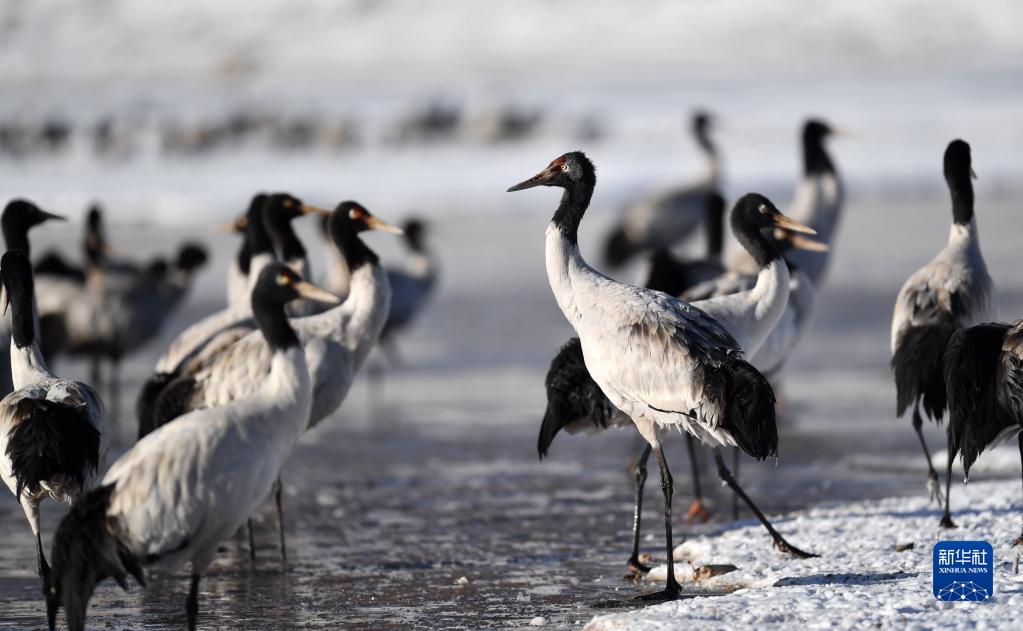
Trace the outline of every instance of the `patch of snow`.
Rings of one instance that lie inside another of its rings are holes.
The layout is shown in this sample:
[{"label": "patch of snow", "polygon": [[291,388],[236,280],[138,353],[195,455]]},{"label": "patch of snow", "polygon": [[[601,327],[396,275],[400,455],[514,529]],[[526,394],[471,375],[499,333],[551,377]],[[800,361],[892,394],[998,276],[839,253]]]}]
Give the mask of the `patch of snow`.
[{"label": "patch of snow", "polygon": [[[924,497],[892,498],[810,508],[773,523],[791,543],[822,556],[798,561],[775,550],[765,530],[757,522],[745,521],[719,536],[694,537],[675,548],[676,575],[681,582],[691,581],[694,573],[685,565],[734,564],[738,570],[700,582],[701,589],[736,590],[724,596],[696,597],[622,613],[597,616],[584,628],[588,631],[659,630],[706,624],[766,628],[972,628],[983,624],[993,628],[1019,628],[1023,623],[1023,578],[1012,571],[1018,550],[1010,544],[1020,533],[1020,493],[1018,481],[979,482],[953,489],[953,518],[959,528],[945,531],[937,527],[941,512]],[[995,548],[995,592],[989,602],[952,604],[937,601],[931,593],[932,546],[940,540],[987,540]],[[648,582],[664,581],[665,566],[653,569]],[[895,552],[896,545],[914,541],[913,549]]]}]

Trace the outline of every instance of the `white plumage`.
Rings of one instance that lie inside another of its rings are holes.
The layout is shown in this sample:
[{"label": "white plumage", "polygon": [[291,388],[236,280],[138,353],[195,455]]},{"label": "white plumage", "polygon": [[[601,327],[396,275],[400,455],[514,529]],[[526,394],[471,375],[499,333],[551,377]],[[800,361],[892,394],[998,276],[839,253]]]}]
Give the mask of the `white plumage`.
[{"label": "white plumage", "polygon": [[220,542],[238,529],[265,498],[305,426],[313,395],[304,353],[284,313],[284,303],[301,295],[322,300],[328,295],[305,282],[287,267],[276,263],[264,269],[254,288],[254,312],[262,334],[273,349],[268,373],[259,377],[256,391],[245,398],[220,407],[193,411],[142,439],[110,467],[99,489],[82,501],[62,523],[54,544],[54,580],[47,596],[52,623],[58,604],[67,606],[69,628],[74,631],[84,626],[85,608],[96,582],[109,574],[123,584],[126,572],[142,581],[141,566],[157,563],[173,567],[191,561],[192,586],[186,607],[190,628],[195,629],[199,578],[214,557]]}]

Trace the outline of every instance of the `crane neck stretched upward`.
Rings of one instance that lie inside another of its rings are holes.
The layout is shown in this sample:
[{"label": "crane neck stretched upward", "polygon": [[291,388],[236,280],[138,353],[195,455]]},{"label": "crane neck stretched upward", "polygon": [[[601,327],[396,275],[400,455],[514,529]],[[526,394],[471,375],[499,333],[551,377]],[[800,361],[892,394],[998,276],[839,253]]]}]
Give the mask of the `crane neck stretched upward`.
[{"label": "crane neck stretched upward", "polygon": [[972,182],[968,173],[963,176],[954,177],[950,175],[947,179],[952,203],[953,220],[956,225],[965,226],[972,226],[974,215],[974,194]]},{"label": "crane neck stretched upward", "polygon": [[821,135],[804,135],[803,142],[803,152],[804,172],[806,176],[822,175],[824,174],[835,173],[836,170],[824,145],[824,137]]},{"label": "crane neck stretched upward", "polygon": [[595,177],[587,172],[582,175],[579,180],[575,180],[565,187],[560,204],[553,217],[552,222],[570,244],[577,245],[577,239],[578,227],[589,205],[595,186]]},{"label": "crane neck stretched upward", "polygon": [[353,225],[348,220],[340,219],[331,223],[331,233],[332,241],[340,252],[351,273],[355,272],[364,265],[376,265],[380,262],[378,257],[362,240]]},{"label": "crane neck stretched upward", "polygon": [[268,227],[268,232],[272,240],[276,242],[280,256],[283,261],[292,261],[301,260],[305,258],[307,254],[306,250],[294,230],[290,220],[282,219]]},{"label": "crane neck stretched upward", "polygon": [[28,237],[28,229],[21,226],[14,226],[8,225],[8,222],[3,222],[2,230],[7,250],[19,250],[23,252],[28,256],[30,255],[30,245]]},{"label": "crane neck stretched upward", "polygon": [[249,274],[252,254],[247,235],[243,233],[242,241],[236,255],[236,263],[242,274],[247,275]]},{"label": "crane neck stretched upward", "polygon": [[253,315],[263,335],[272,349],[277,352],[286,350],[299,344],[297,335],[289,323],[284,304],[278,301],[271,300],[264,296],[258,290],[253,293],[252,301]]},{"label": "crane neck stretched upward", "polygon": [[34,297],[34,284],[26,257],[23,263],[24,269],[6,280],[6,291],[10,301],[13,350],[11,356],[12,381],[16,389],[50,376],[50,372],[36,342],[39,329]]}]

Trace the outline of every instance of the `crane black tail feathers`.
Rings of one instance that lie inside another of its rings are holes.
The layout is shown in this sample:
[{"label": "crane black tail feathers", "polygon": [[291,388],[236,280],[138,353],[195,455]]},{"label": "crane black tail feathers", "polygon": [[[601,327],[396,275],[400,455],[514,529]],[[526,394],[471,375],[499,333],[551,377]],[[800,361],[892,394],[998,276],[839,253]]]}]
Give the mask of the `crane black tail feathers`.
[{"label": "crane black tail feathers", "polygon": [[571,338],[561,349],[552,361],[545,379],[547,405],[538,438],[537,448],[540,459],[547,456],[549,448],[555,436],[564,428],[571,432],[586,429],[599,431],[607,428],[616,410],[592,378],[585,364],[579,338]]},{"label": "crane black tail feathers", "polygon": [[621,266],[640,251],[632,242],[625,231],[624,226],[620,225],[612,230],[608,235],[605,242],[604,253],[604,260],[609,267],[616,268]]},{"label": "crane black tail feathers", "polygon": [[778,455],[778,438],[775,411],[775,395],[769,382],[759,371],[746,361],[737,357],[730,357],[716,372],[724,397],[725,418],[722,427],[730,433],[741,450],[758,461]]},{"label": "crane black tail feathers", "polygon": [[99,432],[90,422],[86,412],[79,408],[56,401],[23,398],[16,403],[13,414],[15,422],[9,436],[6,452],[11,461],[13,474],[16,480],[16,493],[19,500],[24,490],[38,492],[40,482],[58,479],[71,480],[83,487],[88,468],[95,472],[98,468],[100,437]]},{"label": "crane black tail feathers", "polygon": [[945,354],[944,375],[948,398],[950,451],[949,459],[961,454],[964,471],[968,476],[969,469],[983,450],[997,441],[1002,432],[1018,427],[1016,420],[1002,408],[998,401],[998,374],[1004,338],[1009,329],[1009,325],[993,323],[980,325],[959,331],[952,335]]},{"label": "crane black tail feathers", "polygon": [[144,572],[139,561],[118,538],[116,530],[107,516],[114,485],[110,484],[90,491],[75,504],[61,521],[54,536],[51,558],[52,567],[50,582],[46,590],[47,609],[50,628],[54,629],[57,610],[61,605],[65,606],[69,631],[80,631],[84,629],[88,602],[98,582],[108,577],[113,577],[123,589],[128,590],[127,577],[130,573],[140,585],[145,585]]},{"label": "crane black tail feathers", "polygon": [[155,418],[157,401],[161,393],[177,376],[172,373],[159,372],[150,376],[141,389],[136,402],[136,414],[138,422],[138,440],[153,431],[157,427]]},{"label": "crane black tail feathers", "polygon": [[921,399],[925,413],[931,418],[940,422],[947,404],[947,398],[943,373],[943,361],[945,349],[956,328],[950,317],[924,325],[911,327],[904,333],[891,360],[891,367],[894,372],[897,391],[897,416],[901,417],[914,401]]}]

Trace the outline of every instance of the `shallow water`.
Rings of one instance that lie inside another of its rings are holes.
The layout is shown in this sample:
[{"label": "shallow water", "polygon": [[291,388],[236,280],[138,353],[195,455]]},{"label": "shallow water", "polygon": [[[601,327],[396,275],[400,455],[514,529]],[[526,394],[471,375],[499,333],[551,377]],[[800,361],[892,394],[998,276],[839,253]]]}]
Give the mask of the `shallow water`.
[{"label": "shallow water", "polygon": [[[204,628],[280,629],[285,628],[517,628],[542,615],[550,628],[578,628],[610,601],[636,607],[630,598],[658,587],[623,579],[630,542],[632,489],[627,464],[637,447],[632,432],[622,430],[595,437],[558,436],[549,461],[537,462],[535,441],[543,406],[543,376],[549,359],[570,333],[547,290],[542,268],[542,218],[527,216],[449,217],[438,226],[444,259],[444,284],[432,306],[401,346],[402,360],[378,387],[369,388],[364,374],[337,416],[303,440],[284,472],[289,561],[277,561],[273,515],[269,506],[257,516],[257,561],[250,565],[243,537],[229,540],[202,584],[200,622]],[[911,228],[946,203],[897,203],[853,203],[832,284],[822,296],[817,323],[790,364],[782,389],[781,456],[778,463],[742,463],[741,476],[748,491],[785,528],[783,512],[819,502],[920,493],[924,490],[923,460],[907,420],[893,420],[894,393],[887,370],[887,324],[897,284],[943,239],[940,225],[902,249],[888,248],[886,261],[862,261],[896,236],[871,231],[878,216],[891,217],[892,231]],[[33,542],[20,510],[8,493],[0,493],[0,528],[7,544],[0,547],[0,629],[44,628],[44,605],[38,593]],[[183,628],[186,574],[150,575],[150,587],[124,593],[109,580],[100,585],[90,607],[89,628]],[[1012,205],[997,203],[986,217],[985,248],[1008,315],[1019,311],[1023,294],[1005,273],[1016,253]],[[729,529],[731,500],[714,480],[709,454],[702,453],[705,493],[716,520],[705,526],[684,526],[676,516],[676,543],[688,533]],[[646,495],[644,552],[664,558],[657,471],[652,467]],[[221,289],[222,269],[207,271],[195,300],[170,322],[166,336],[214,304]],[[675,513],[682,515],[692,491],[684,447],[676,436],[667,453],[676,479]],[[127,362],[125,392],[133,395],[153,362],[159,342]],[[62,510],[50,504],[44,514],[44,538],[48,543]],[[118,448],[125,449],[135,428],[125,420],[119,425]],[[60,373],[81,378],[88,374],[80,363],[63,362]],[[596,215],[582,237],[599,234],[606,217]],[[933,449],[940,445],[940,429],[927,427]],[[132,400],[121,403],[121,419],[129,419]],[[219,265],[231,254],[224,246],[216,252]],[[377,240],[387,261],[391,244]]]}]

